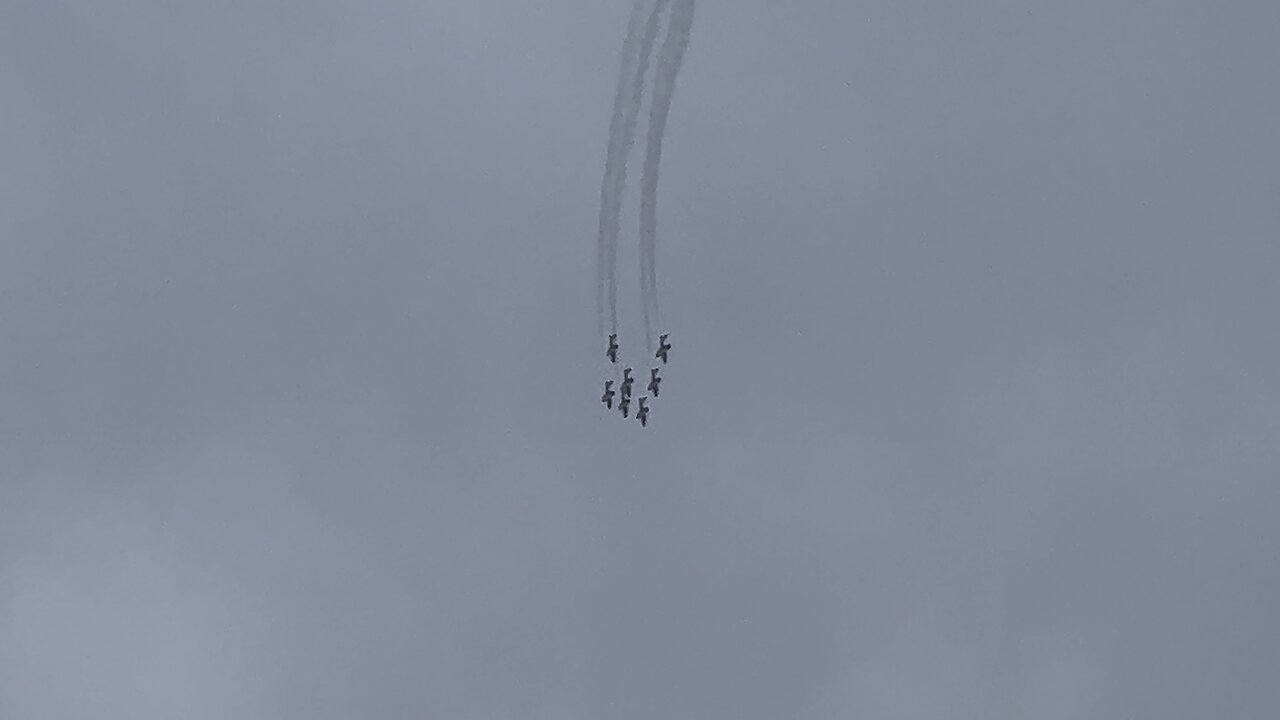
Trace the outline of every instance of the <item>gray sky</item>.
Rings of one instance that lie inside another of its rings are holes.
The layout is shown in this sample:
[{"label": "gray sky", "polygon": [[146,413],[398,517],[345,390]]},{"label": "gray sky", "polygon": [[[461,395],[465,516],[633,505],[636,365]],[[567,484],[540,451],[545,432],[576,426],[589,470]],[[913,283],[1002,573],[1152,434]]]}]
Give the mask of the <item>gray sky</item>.
[{"label": "gray sky", "polygon": [[[1280,146],[1275,137],[1280,6],[1273,2],[879,2],[703,0],[675,98],[664,156],[658,264],[662,311],[676,348],[647,431],[602,410],[594,298],[594,226],[626,1],[173,2],[9,0],[0,7],[0,716],[18,718],[971,718],[1272,718],[1280,714],[1279,328]],[[636,315],[635,223],[627,219],[619,258],[623,311]]]}]

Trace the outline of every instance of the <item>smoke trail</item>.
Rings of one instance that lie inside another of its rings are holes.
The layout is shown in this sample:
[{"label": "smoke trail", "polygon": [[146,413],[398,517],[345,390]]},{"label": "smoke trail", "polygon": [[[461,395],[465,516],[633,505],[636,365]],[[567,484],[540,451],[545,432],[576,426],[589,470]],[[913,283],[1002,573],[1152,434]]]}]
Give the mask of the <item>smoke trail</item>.
[{"label": "smoke trail", "polygon": [[[598,275],[598,294],[606,295],[611,332],[617,333],[616,259],[621,209],[625,192],[628,159],[635,143],[636,128],[643,102],[645,80],[661,23],[661,16],[672,0],[636,0],[624,48],[624,59],[616,97],[605,176],[602,186],[601,219],[599,243],[601,248]],[[648,6],[648,16],[641,31],[638,22]],[[603,326],[603,311],[601,311],[599,324]]]},{"label": "smoke trail", "polygon": [[617,333],[615,261],[621,199],[617,186],[620,169],[625,167],[624,127],[629,117],[637,111],[630,108],[634,95],[631,91],[642,38],[641,31],[648,0],[635,0],[624,41],[608,139],[605,169],[601,190],[601,201],[597,242],[597,313],[598,333],[604,335],[604,321],[607,292],[610,332]]},{"label": "smoke trail", "polygon": [[660,50],[655,76],[647,140],[647,150],[643,170],[640,216],[640,245],[642,302],[646,343],[650,352],[654,351],[652,326],[658,315],[656,269],[657,189],[663,141],[676,79],[689,43],[695,8],[695,0],[676,0],[668,26],[668,31]]},{"label": "smoke trail", "polygon": [[[661,25],[661,17],[672,0],[656,0],[652,5],[641,37],[635,72],[631,80],[631,101],[623,124],[620,141],[620,159],[612,188],[614,199],[611,206],[615,214],[612,224],[607,251],[608,261],[607,272],[611,313],[616,319],[617,251],[620,214],[626,187],[628,160],[636,142],[636,131],[644,98],[645,80]],[[637,0],[637,6],[648,4],[652,0]]]},{"label": "smoke trail", "polygon": [[[635,133],[643,101],[645,80],[661,24],[661,16],[672,0],[656,0],[651,8],[640,44],[639,57],[632,83],[632,103],[629,108],[629,113],[623,128],[622,153],[623,160],[619,168],[618,189],[619,199],[625,189],[625,181],[627,173],[626,160],[635,144]],[[638,0],[638,5],[645,0]]]}]

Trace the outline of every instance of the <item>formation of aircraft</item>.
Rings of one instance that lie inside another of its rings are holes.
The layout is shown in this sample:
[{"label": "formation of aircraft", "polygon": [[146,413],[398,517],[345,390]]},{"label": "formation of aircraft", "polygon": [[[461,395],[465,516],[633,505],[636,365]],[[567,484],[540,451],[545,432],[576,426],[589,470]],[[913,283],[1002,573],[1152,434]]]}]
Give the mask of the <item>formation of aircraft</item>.
[{"label": "formation of aircraft", "polygon": [[[621,381],[615,391],[615,379],[605,379],[604,390],[600,400],[608,410],[613,410],[615,396],[617,400],[617,408],[626,419],[630,417],[631,404],[635,379],[632,375],[633,368],[626,367],[622,369]],[[642,427],[647,427],[650,409],[647,403],[649,395],[638,397],[635,417]],[[647,387],[648,392],[655,398],[659,397],[660,385],[663,379],[660,375],[661,366],[650,368],[650,377]],[[606,354],[612,364],[617,366],[619,349],[616,332],[609,336]],[[667,362],[671,346],[667,339],[670,334],[662,334],[660,338],[660,345],[654,356],[661,360],[664,366]]]}]

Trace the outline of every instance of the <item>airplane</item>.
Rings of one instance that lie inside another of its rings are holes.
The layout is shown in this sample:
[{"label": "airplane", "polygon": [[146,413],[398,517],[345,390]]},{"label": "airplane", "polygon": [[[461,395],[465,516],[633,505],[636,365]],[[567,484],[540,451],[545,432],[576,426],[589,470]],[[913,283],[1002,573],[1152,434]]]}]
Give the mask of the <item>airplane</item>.
[{"label": "airplane", "polygon": [[638,399],[639,405],[637,411],[636,417],[643,427],[647,427],[647,420],[649,409],[646,404],[647,396],[642,396]]},{"label": "airplane", "polygon": [[608,409],[612,410],[613,406],[613,399],[615,392],[612,388],[614,381],[611,379],[605,381],[605,388],[604,393],[601,398],[601,402],[605,404]]},{"label": "airplane", "polygon": [[660,346],[656,352],[654,357],[661,359],[664,365],[668,362],[668,353],[672,346],[667,341],[669,334],[662,334],[660,337]]},{"label": "airplane", "polygon": [[622,413],[624,417],[629,417],[629,413],[630,397],[626,395],[623,395],[618,404],[619,409]]},{"label": "airplane", "polygon": [[621,393],[624,399],[631,397],[632,387],[634,380],[631,376],[632,368],[625,368],[621,388]]},{"label": "airplane", "polygon": [[659,368],[651,368],[651,379],[648,385],[648,389],[656,399],[659,395],[659,385],[662,379],[658,376]]},{"label": "airplane", "polygon": [[617,336],[616,332],[609,335],[609,342],[607,351],[607,355],[612,363],[617,363],[617,353],[618,351]]}]

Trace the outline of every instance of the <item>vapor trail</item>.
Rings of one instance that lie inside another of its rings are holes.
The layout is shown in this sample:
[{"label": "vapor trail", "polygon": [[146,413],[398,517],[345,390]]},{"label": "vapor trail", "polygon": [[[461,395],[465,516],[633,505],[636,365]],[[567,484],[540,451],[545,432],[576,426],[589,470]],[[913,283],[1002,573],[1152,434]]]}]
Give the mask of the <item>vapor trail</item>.
[{"label": "vapor trail", "polygon": [[695,0],[675,0],[665,37],[659,53],[654,83],[643,175],[640,211],[640,247],[642,302],[646,342],[649,352],[653,351],[653,322],[658,319],[656,268],[657,190],[663,142],[676,79],[689,43],[695,8]]},{"label": "vapor trail", "polygon": [[604,176],[602,182],[597,247],[597,310],[598,332],[603,334],[607,299],[610,332],[617,333],[616,290],[616,243],[620,222],[621,193],[618,184],[621,170],[625,169],[626,151],[624,140],[624,129],[629,117],[639,111],[630,109],[634,99],[632,87],[639,59],[641,36],[648,0],[635,0],[629,20],[622,50],[619,74],[609,132]]},{"label": "vapor trail", "polygon": [[[602,186],[600,244],[602,248],[597,291],[606,296],[610,322],[610,332],[617,332],[616,260],[621,210],[625,193],[628,160],[635,143],[636,130],[643,101],[645,80],[661,24],[661,16],[672,0],[636,0],[623,51],[624,55],[615,101],[614,118],[611,128],[605,176]],[[642,28],[639,23],[647,7],[648,13]],[[603,311],[598,324],[603,325]]]}]

